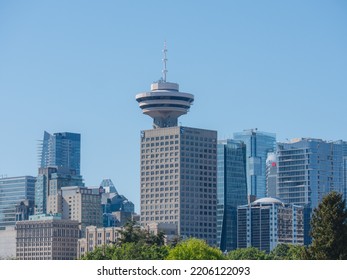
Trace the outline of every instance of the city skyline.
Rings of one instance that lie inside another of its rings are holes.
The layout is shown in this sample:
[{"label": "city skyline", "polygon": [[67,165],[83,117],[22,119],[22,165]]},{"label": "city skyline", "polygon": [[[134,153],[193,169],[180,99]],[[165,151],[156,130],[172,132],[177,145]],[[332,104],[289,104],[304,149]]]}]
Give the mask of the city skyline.
[{"label": "city skyline", "polygon": [[[161,77],[163,41],[167,41],[168,48],[167,81],[179,83],[183,90],[194,95],[195,100],[188,117],[180,117],[180,125],[218,130],[218,139],[232,138],[232,133],[252,128],[276,134],[278,142],[297,137],[309,137],[327,140],[347,140],[347,131],[344,127],[347,85],[346,22],[347,3],[340,1],[316,4],[316,1],[281,3],[270,1],[249,4],[220,1],[219,5],[201,3],[198,12],[193,2],[164,3],[153,1],[136,3],[138,9],[133,9],[133,3],[86,3],[77,1],[54,3],[34,2],[29,3],[0,2],[0,96],[4,105],[0,111],[2,131],[0,139],[0,174],[10,176],[37,175],[36,141],[41,139],[43,131],[81,133],[81,173],[87,186],[99,185],[103,178],[111,178],[118,190],[136,204],[135,211],[139,212],[140,188],[140,159],[138,145],[141,130],[151,128],[151,120],[140,112],[134,96]],[[160,15],[165,11],[178,16],[177,21],[161,21],[150,15]]]}]

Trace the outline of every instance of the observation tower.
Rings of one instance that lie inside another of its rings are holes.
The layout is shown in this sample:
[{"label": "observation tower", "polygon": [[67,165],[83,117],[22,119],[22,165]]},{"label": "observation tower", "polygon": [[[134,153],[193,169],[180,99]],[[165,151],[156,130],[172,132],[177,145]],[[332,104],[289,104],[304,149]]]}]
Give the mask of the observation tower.
[{"label": "observation tower", "polygon": [[165,42],[163,53],[163,63],[162,78],[158,81],[151,84],[151,91],[137,94],[136,99],[143,113],[153,118],[153,128],[173,127],[178,125],[178,117],[187,113],[194,100],[194,95],[188,93],[180,92],[178,83],[167,82],[167,50]]}]

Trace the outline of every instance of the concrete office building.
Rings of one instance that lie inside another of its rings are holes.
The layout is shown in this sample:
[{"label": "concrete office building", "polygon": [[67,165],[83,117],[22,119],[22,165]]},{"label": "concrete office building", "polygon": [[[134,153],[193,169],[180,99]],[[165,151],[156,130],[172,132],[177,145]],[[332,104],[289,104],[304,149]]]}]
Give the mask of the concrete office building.
[{"label": "concrete office building", "polygon": [[232,250],[237,248],[237,207],[247,203],[247,190],[246,167],[246,146],[243,142],[229,139],[218,141],[217,156],[217,245],[223,252]]},{"label": "concrete office building", "polygon": [[77,258],[77,243],[79,236],[79,225],[78,221],[66,220],[61,219],[61,216],[57,215],[44,215],[32,215],[28,221],[21,221],[16,223],[16,258],[20,260],[72,260]]},{"label": "concrete office building", "polygon": [[286,204],[277,199],[268,197],[256,200],[252,203],[238,207],[238,248],[254,247],[269,252],[275,248],[279,243],[297,244],[301,245],[304,243],[303,212],[303,207],[290,204]]},{"label": "concrete office building", "polygon": [[17,220],[28,218],[28,215],[22,214],[24,215],[18,215],[17,208],[21,203],[27,201],[29,207],[30,203],[31,208],[26,209],[28,213],[32,214],[33,210],[32,206],[33,204],[35,192],[35,184],[36,178],[31,176],[21,176],[17,177],[10,177],[0,178],[0,227],[10,226],[14,226]]},{"label": "concrete office building", "polygon": [[243,141],[246,145],[246,160],[247,180],[248,196],[253,197],[259,198],[266,197],[266,162],[267,156],[269,152],[274,152],[276,145],[276,135],[272,133],[262,132],[255,129],[246,130],[245,131],[234,133],[234,139]]},{"label": "concrete office building", "polygon": [[75,220],[79,222],[79,228],[81,231],[81,237],[85,237],[85,228],[90,225],[93,225],[98,227],[102,227],[102,220],[101,197],[99,194],[93,194],[91,189],[85,187],[75,186],[68,187],[62,187],[58,194],[49,196],[48,199],[48,209],[49,213],[56,214],[61,214],[63,219]]},{"label": "concrete office building", "polygon": [[141,131],[141,224],[146,227],[150,223],[173,223],[177,224],[179,235],[186,237],[193,236],[207,240],[211,244],[215,244],[216,238],[216,151],[217,131],[177,126],[179,116],[187,113],[194,99],[192,94],[180,92],[178,83],[166,82],[166,47],[164,53],[164,67],[162,79],[151,85],[151,91],[135,95],[142,111],[153,119],[153,129]]}]

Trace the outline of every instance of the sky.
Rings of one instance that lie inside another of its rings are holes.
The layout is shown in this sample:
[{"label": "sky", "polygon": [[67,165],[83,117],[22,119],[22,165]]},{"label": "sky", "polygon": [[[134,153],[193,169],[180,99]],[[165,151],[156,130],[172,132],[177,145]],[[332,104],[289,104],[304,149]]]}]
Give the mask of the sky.
[{"label": "sky", "polygon": [[151,83],[161,78],[163,47],[165,40],[168,48],[167,81],[179,83],[181,91],[194,94],[195,100],[188,114],[179,119],[180,125],[217,130],[219,139],[232,138],[233,133],[252,128],[276,134],[278,141],[301,137],[319,138],[325,140],[347,140],[347,2],[343,0],[241,1],[226,0],[206,1],[158,1],[154,0],[140,1],[84,1],[80,0],[40,1],[22,1],[0,0],[0,176],[37,175],[38,164],[37,145],[44,132],[73,132],[81,134],[81,170],[86,186],[98,186],[103,178],[111,178],[119,192],[135,203],[135,210],[139,213],[140,165],[140,131],[153,128],[151,118],[142,114],[135,99],[137,93],[149,91]]}]

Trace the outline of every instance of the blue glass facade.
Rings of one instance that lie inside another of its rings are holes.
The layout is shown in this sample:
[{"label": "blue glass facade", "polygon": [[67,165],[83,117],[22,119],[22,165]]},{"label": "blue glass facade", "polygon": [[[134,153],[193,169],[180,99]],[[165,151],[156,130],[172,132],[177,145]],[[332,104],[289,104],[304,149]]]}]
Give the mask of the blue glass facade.
[{"label": "blue glass facade", "polygon": [[63,167],[74,171],[78,176],[80,173],[80,140],[81,142],[80,134],[64,132],[62,133],[55,133],[52,135],[45,131],[44,136],[42,143],[42,148],[40,160],[40,167],[43,168],[54,166]]},{"label": "blue glass facade", "polygon": [[343,144],[336,142],[328,142],[318,139],[296,139],[289,143],[278,143],[277,147],[278,165],[278,197],[287,203],[292,203],[305,207],[305,244],[309,244],[311,240],[309,236],[309,229],[310,216],[314,208],[316,208],[324,196],[333,190],[342,193],[344,192],[343,177]]},{"label": "blue glass facade", "polygon": [[34,199],[35,191],[34,192],[36,178],[31,176],[21,176],[23,177],[18,177],[0,178],[0,227],[15,225],[16,219],[16,206],[20,205],[20,203],[26,200],[33,203]]},{"label": "blue glass facade", "polygon": [[228,140],[223,141],[219,141],[217,147],[217,243],[222,251],[229,251],[237,248],[237,207],[247,203],[246,161],[246,145],[240,141]]},{"label": "blue glass facade", "polygon": [[338,141],[335,143],[342,145],[342,150],[343,158],[342,162],[343,180],[343,190],[344,200],[345,198],[347,202],[347,141],[340,141],[342,140]]},{"label": "blue glass facade", "polygon": [[234,139],[243,141],[246,145],[246,159],[247,181],[247,192],[249,196],[254,196],[258,198],[266,197],[266,161],[268,153],[274,151],[276,146],[276,135],[272,133],[261,132],[256,129],[252,129],[250,130],[246,130],[242,132],[234,133]]}]

